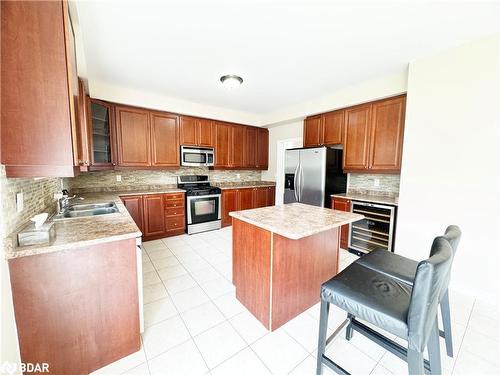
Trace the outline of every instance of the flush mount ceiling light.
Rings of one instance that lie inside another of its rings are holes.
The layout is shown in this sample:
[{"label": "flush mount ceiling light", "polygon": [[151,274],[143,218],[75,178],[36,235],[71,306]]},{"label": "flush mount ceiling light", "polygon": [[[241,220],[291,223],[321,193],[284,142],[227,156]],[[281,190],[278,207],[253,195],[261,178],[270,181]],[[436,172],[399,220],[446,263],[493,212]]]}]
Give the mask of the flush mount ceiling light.
[{"label": "flush mount ceiling light", "polygon": [[226,88],[230,89],[238,87],[243,83],[243,79],[239,76],[235,75],[225,75],[220,78],[220,80],[222,83]]}]

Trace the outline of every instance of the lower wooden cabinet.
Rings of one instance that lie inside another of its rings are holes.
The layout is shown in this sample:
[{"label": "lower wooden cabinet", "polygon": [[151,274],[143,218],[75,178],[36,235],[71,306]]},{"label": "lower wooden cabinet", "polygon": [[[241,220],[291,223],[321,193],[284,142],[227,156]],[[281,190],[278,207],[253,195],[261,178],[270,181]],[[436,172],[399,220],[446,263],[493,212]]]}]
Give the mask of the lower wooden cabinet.
[{"label": "lower wooden cabinet", "polygon": [[232,219],[229,213],[233,211],[264,207],[274,205],[275,201],[275,186],[269,187],[246,188],[234,189],[228,189],[222,190],[222,227],[229,226],[232,224]]},{"label": "lower wooden cabinet", "polygon": [[[348,199],[346,199],[335,197],[332,198],[331,208],[336,210],[350,212],[351,205],[351,201]],[[340,246],[344,249],[348,249],[349,227],[349,225],[343,225],[341,228]]]},{"label": "lower wooden cabinet", "polygon": [[120,197],[129,213],[143,234],[142,238],[144,241],[182,234],[185,232],[186,223],[185,222],[185,214],[184,193],[169,193],[165,194],[149,194],[133,196],[126,196]]}]

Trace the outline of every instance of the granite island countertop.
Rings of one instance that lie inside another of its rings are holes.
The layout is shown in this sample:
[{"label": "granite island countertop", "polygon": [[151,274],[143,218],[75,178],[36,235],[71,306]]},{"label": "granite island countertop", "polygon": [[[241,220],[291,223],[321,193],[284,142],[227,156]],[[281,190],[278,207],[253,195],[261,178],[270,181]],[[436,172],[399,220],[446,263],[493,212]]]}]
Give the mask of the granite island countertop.
[{"label": "granite island countertop", "polygon": [[372,194],[366,194],[354,192],[347,192],[349,193],[334,194],[330,197],[336,197],[354,200],[374,203],[385,204],[396,206],[398,206],[398,196],[391,196]]},{"label": "granite island countertop", "polygon": [[90,193],[77,194],[85,200],[73,202],[75,204],[85,204],[115,202],[119,212],[115,213],[88,217],[72,218],[54,221],[56,237],[50,244],[25,246],[21,247],[17,246],[17,231],[6,238],[4,243],[6,259],[42,254],[77,248],[81,248],[95,244],[140,237],[142,234],[120,199],[120,196],[184,192],[184,190],[176,188],[164,187],[157,190],[147,190],[147,189]]},{"label": "granite island countertop", "polygon": [[272,187],[276,185],[277,184],[273,181],[241,181],[237,182],[211,182],[211,185],[221,188],[222,190],[231,189],[247,188],[264,187]]},{"label": "granite island countertop", "polygon": [[294,240],[305,237],[360,220],[364,217],[363,215],[308,205],[300,203],[291,203],[254,209],[230,212],[229,215],[235,218],[269,231]]}]

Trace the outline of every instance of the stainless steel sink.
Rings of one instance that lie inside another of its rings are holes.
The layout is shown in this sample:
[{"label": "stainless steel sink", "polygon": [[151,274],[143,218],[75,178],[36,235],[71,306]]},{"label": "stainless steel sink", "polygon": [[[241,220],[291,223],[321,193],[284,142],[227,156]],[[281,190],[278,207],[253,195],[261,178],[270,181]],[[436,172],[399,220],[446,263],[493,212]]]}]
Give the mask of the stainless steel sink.
[{"label": "stainless steel sink", "polygon": [[101,215],[110,214],[119,212],[117,207],[115,203],[110,202],[108,203],[82,204],[69,206],[63,213],[58,214],[53,217],[53,220],[59,220],[73,218],[85,217]]}]

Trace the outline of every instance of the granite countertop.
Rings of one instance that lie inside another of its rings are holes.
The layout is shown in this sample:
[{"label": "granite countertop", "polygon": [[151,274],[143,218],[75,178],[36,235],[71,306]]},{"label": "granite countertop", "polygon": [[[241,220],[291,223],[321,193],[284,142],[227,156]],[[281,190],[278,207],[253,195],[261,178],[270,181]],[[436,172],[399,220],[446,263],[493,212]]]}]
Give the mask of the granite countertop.
[{"label": "granite countertop", "polygon": [[82,204],[115,202],[119,212],[117,213],[87,217],[75,218],[71,218],[55,221],[55,225],[56,237],[52,243],[45,245],[35,245],[20,247],[17,244],[17,232],[6,238],[4,245],[6,249],[6,259],[10,259],[59,251],[88,246],[95,244],[140,237],[142,234],[123,204],[120,199],[120,196],[129,195],[138,195],[160,193],[171,193],[184,192],[184,190],[176,188],[164,188],[159,190],[134,190],[77,194],[85,200],[75,202],[75,204]]},{"label": "granite countertop", "polygon": [[248,188],[263,187],[267,187],[274,186],[277,184],[273,181],[240,181],[238,182],[211,182],[211,185],[216,186],[222,189],[222,190],[229,189]]},{"label": "granite countertop", "polygon": [[370,194],[354,192],[347,192],[349,193],[334,194],[330,196],[337,197],[367,202],[385,204],[396,206],[398,206],[398,196],[390,196],[374,194]]},{"label": "granite countertop", "polygon": [[235,218],[264,229],[291,239],[298,239],[360,220],[364,217],[363,215],[340,211],[298,203],[287,204],[247,210],[231,212],[229,215]]}]

